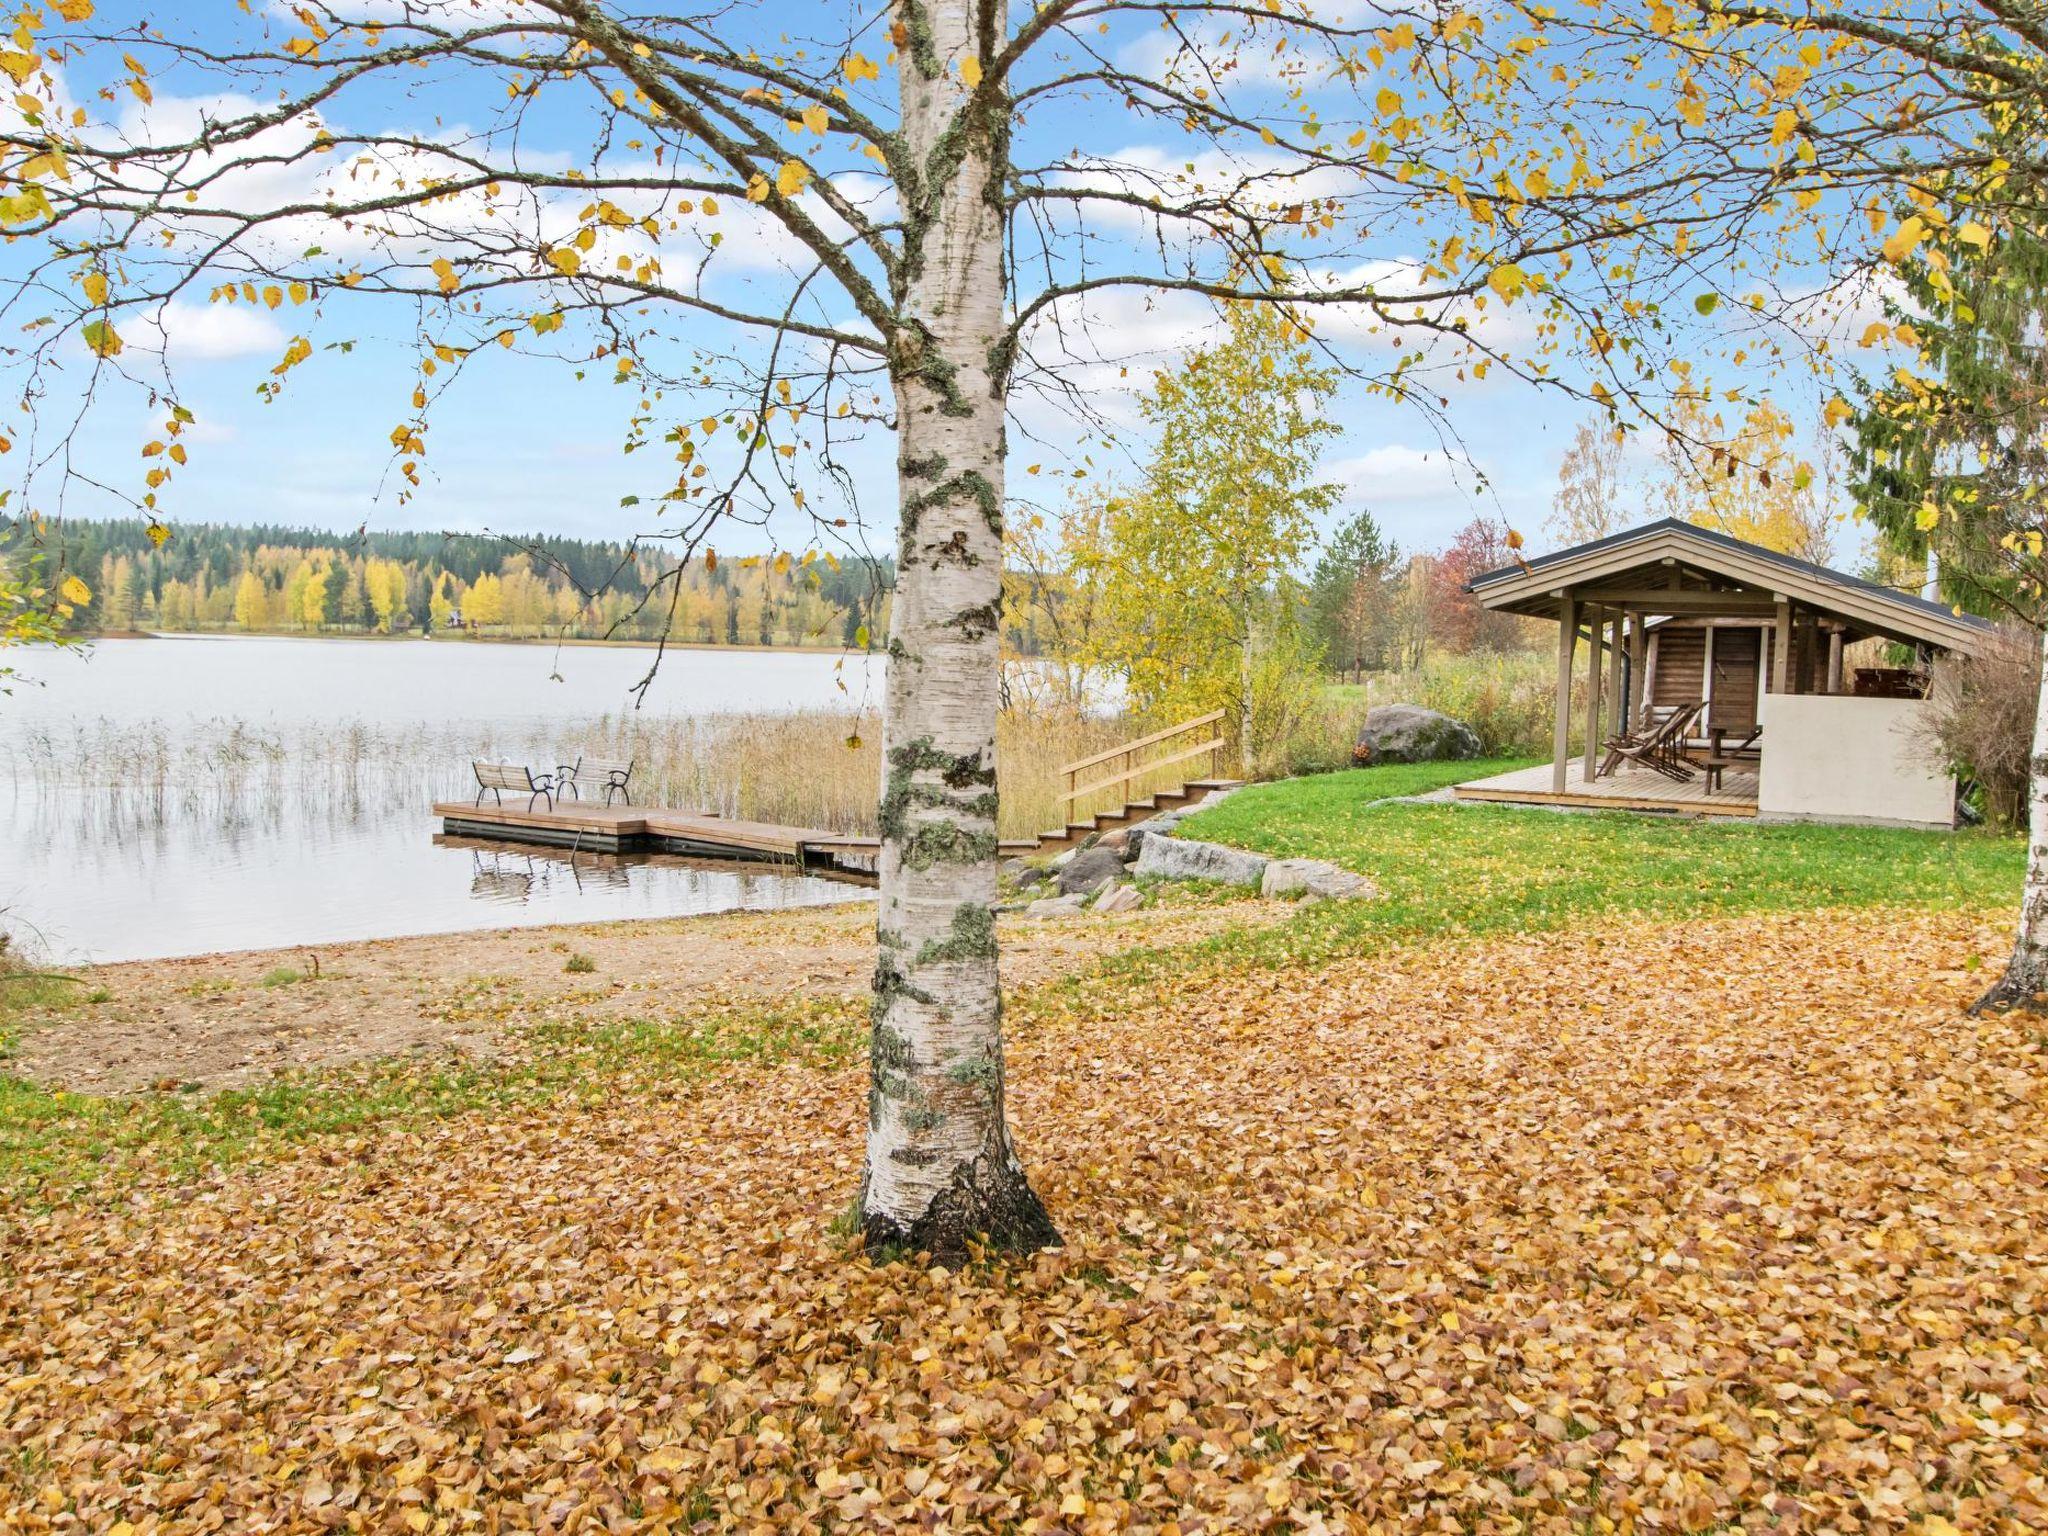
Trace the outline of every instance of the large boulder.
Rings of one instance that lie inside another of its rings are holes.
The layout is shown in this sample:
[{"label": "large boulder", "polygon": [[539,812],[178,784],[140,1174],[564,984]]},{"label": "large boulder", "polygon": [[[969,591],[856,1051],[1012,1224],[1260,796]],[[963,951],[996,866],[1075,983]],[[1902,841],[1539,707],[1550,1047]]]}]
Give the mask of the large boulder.
[{"label": "large boulder", "polygon": [[1479,758],[1482,744],[1470,726],[1438,711],[1411,704],[1391,704],[1370,709],[1358,733],[1352,756],[1359,763],[1412,763]]},{"label": "large boulder", "polygon": [[1058,872],[1058,884],[1061,894],[1090,894],[1123,874],[1124,862],[1121,849],[1098,845],[1081,850]]},{"label": "large boulder", "polygon": [[1267,865],[1261,883],[1261,895],[1268,897],[1296,895],[1318,898],[1350,900],[1373,899],[1378,893],[1376,886],[1367,877],[1321,860],[1296,858],[1270,860]]},{"label": "large boulder", "polygon": [[1227,884],[1257,887],[1261,882],[1268,861],[1262,856],[1217,844],[1147,834],[1143,840],[1134,870],[1139,877],[1209,880]]},{"label": "large boulder", "polygon": [[1143,904],[1141,893],[1131,884],[1119,882],[1106,888],[1095,897],[1090,909],[1098,913],[1111,914],[1134,910]]},{"label": "large boulder", "polygon": [[1063,896],[1042,898],[1026,904],[1022,909],[1022,917],[1035,920],[1058,917],[1078,913],[1084,910],[1087,898],[1077,893]]}]

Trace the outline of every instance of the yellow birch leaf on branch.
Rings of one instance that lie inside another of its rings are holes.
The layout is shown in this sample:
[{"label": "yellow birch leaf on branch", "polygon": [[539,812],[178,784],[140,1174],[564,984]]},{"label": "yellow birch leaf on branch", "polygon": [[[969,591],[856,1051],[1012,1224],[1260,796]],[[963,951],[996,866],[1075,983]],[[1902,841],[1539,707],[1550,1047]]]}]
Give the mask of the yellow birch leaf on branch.
[{"label": "yellow birch leaf on branch", "polygon": [[978,57],[971,55],[965,55],[959,61],[959,72],[963,81],[970,90],[978,88],[983,77],[982,63]]},{"label": "yellow birch leaf on branch", "polygon": [[95,320],[87,323],[82,329],[81,335],[89,349],[99,357],[108,358],[118,355],[123,350],[123,342],[111,324],[104,320]]},{"label": "yellow birch leaf on branch", "polygon": [[564,276],[575,276],[581,269],[581,255],[572,248],[562,247],[553,249],[546,253],[546,260],[555,271]]},{"label": "yellow birch leaf on branch", "polygon": [[94,12],[94,0],[54,0],[53,9],[67,21],[80,22],[90,19]]},{"label": "yellow birch leaf on branch", "polygon": [[76,605],[83,605],[91,600],[91,588],[76,574],[66,576],[60,588],[61,595],[68,601]]},{"label": "yellow birch leaf on branch", "polygon": [[0,197],[0,224],[20,224],[51,216],[53,210],[41,186],[30,184],[24,186],[16,193]]},{"label": "yellow birch leaf on branch", "polygon": [[81,280],[81,286],[88,301],[96,306],[105,306],[109,295],[109,283],[105,273],[94,271],[85,274]]},{"label": "yellow birch leaf on branch", "polygon": [[794,197],[802,191],[810,177],[809,169],[800,161],[790,160],[783,163],[778,170],[775,182],[775,190],[785,198]]},{"label": "yellow birch leaf on branch", "polygon": [[822,105],[815,105],[802,112],[801,117],[802,124],[816,134],[822,136],[827,132],[829,121],[829,110]]},{"label": "yellow birch leaf on branch", "polygon": [[1895,263],[1903,262],[1925,237],[1926,228],[1923,220],[1917,215],[1906,219],[1883,243],[1882,254],[1887,261]]},{"label": "yellow birch leaf on branch", "polygon": [[1969,221],[1962,224],[1956,231],[1958,238],[1964,243],[1980,250],[1988,248],[1991,236],[1988,227],[1974,221]]}]

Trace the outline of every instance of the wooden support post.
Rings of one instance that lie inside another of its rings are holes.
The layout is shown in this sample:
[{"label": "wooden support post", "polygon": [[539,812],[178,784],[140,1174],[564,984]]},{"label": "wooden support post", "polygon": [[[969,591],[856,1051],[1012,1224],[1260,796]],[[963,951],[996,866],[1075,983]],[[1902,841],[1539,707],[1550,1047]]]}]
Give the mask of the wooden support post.
[{"label": "wooden support post", "polygon": [[1569,722],[1571,675],[1578,615],[1576,601],[1568,592],[1560,601],[1553,753],[1553,793],[1565,793],[1568,768]]},{"label": "wooden support post", "polygon": [[1589,667],[1588,690],[1585,705],[1585,727],[1583,769],[1583,780],[1590,785],[1595,780],[1601,736],[1600,729],[1602,702],[1602,640],[1603,614],[1599,605],[1589,605],[1586,611],[1589,640]]},{"label": "wooden support post", "polygon": [[1826,680],[1826,690],[1831,696],[1843,692],[1843,654],[1844,634],[1838,626],[1830,629]]},{"label": "wooden support post", "polygon": [[1625,668],[1623,662],[1623,612],[1619,609],[1610,610],[1607,695],[1605,717],[1608,733],[1618,732],[1625,728],[1625,707],[1623,691]]},{"label": "wooden support post", "polygon": [[1773,642],[1772,692],[1782,694],[1790,692],[1790,660],[1792,629],[1792,615],[1790,600],[1781,596],[1778,601]]},{"label": "wooden support post", "polygon": [[1649,701],[1649,684],[1645,620],[1645,613],[1638,611],[1631,614],[1629,627],[1630,649],[1630,684],[1629,717],[1631,721],[1646,721]]}]

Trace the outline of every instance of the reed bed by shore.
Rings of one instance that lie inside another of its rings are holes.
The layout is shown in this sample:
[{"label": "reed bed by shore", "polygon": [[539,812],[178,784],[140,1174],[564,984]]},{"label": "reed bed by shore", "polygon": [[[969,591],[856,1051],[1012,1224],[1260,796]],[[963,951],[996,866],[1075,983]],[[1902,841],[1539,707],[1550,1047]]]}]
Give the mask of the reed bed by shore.
[{"label": "reed bed by shore", "polygon": [[[16,793],[87,801],[97,817],[133,826],[178,815],[248,813],[287,805],[318,814],[396,810],[473,792],[472,760],[522,761],[540,772],[583,756],[632,759],[634,800],[850,833],[873,833],[882,772],[879,723],[870,712],[812,711],[787,714],[724,714],[685,718],[614,715],[524,723],[384,724],[347,719],[313,726],[271,726],[239,719],[133,724],[98,720],[24,730],[0,743],[0,775]],[[1125,740],[1135,727],[1120,719],[1010,710],[997,727],[1002,836],[1020,836],[1054,827],[1063,819],[1061,766]],[[1171,773],[1138,782],[1149,789]]]}]

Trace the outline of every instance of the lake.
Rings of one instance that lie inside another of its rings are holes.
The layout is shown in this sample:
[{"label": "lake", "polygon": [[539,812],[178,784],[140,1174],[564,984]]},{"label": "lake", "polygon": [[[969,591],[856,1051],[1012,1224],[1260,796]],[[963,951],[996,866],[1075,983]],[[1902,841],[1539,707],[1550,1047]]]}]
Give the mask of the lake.
[{"label": "lake", "polygon": [[[431,800],[461,794],[470,756],[496,751],[545,767],[585,722],[633,710],[632,688],[656,660],[652,649],[437,641],[178,636],[102,642],[84,654],[29,651],[8,658],[33,680],[0,701],[0,927],[53,961],[75,964],[501,927],[818,904],[860,897],[858,887],[750,867],[457,846],[437,842]],[[656,718],[876,708],[882,679],[879,656],[734,650],[669,650],[647,692],[643,715]]]}]

